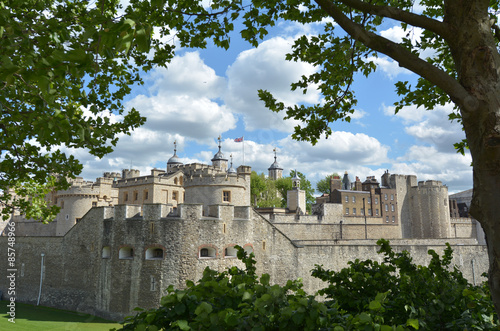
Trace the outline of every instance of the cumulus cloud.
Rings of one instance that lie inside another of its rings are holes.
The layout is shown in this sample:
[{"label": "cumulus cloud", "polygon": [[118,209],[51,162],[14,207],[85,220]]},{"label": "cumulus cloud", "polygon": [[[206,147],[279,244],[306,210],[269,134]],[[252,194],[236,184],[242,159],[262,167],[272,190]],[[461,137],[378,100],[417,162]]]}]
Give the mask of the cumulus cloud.
[{"label": "cumulus cloud", "polygon": [[392,171],[396,173],[409,174],[414,174],[418,175],[418,180],[427,180],[432,179],[441,181],[446,185],[452,188],[454,192],[470,189],[472,186],[472,170],[471,163],[472,159],[470,154],[463,155],[452,152],[446,153],[440,151],[433,146],[412,146],[405,155],[398,158],[392,165]]},{"label": "cumulus cloud", "polygon": [[176,134],[201,143],[207,143],[215,136],[222,132],[235,128],[237,119],[228,108],[218,103],[216,99],[222,94],[225,88],[225,79],[216,75],[213,69],[204,64],[197,52],[189,52],[184,55],[175,57],[167,69],[161,68],[156,69],[149,79],[152,83],[148,95],[138,95],[126,104],[130,107],[134,107],[148,118],[144,128],[157,132],[168,134]]},{"label": "cumulus cloud", "polygon": [[234,111],[243,115],[243,119],[247,130],[252,131],[258,129],[274,129],[290,133],[298,122],[290,120],[283,121],[284,113],[274,113],[264,107],[264,103],[259,100],[257,93],[258,89],[265,89],[273,93],[274,97],[288,105],[307,103],[316,103],[320,101],[320,94],[313,87],[306,95],[300,91],[290,92],[290,84],[299,80],[302,75],[308,75],[316,71],[313,66],[305,63],[284,61],[286,53],[290,52],[293,39],[276,37],[261,43],[258,48],[248,50],[240,53],[237,60],[227,69],[228,89],[224,99],[226,105]]},{"label": "cumulus cloud", "polygon": [[421,107],[409,106],[402,108],[395,116],[393,106],[383,106],[383,110],[386,115],[394,116],[395,118],[401,120],[405,127],[405,132],[419,141],[435,146],[438,151],[447,152],[454,152],[453,144],[459,142],[466,137],[460,124],[456,121],[452,122],[448,120],[448,116],[453,110],[453,104],[448,104],[444,106],[438,106],[431,111],[427,111]]}]

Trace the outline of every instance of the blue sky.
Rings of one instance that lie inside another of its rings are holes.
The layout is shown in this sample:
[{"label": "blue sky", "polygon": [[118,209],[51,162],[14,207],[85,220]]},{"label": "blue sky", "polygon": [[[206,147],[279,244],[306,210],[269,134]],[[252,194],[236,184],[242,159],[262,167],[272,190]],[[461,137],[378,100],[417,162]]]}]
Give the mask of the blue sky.
[{"label": "blue sky", "polygon": [[[226,51],[210,46],[206,50],[178,49],[175,57],[167,69],[157,68],[144,75],[145,85],[134,88],[126,103],[127,107],[134,107],[148,118],[147,123],[131,135],[122,137],[114,152],[102,159],[96,159],[84,151],[72,151],[84,164],[83,178],[93,180],[105,171],[118,171],[132,166],[147,175],[152,167],[165,168],[167,160],[173,155],[173,143],[177,140],[177,154],[184,163],[201,162],[207,164],[217,151],[217,136],[222,136],[222,151],[228,159],[232,153],[235,167],[243,164],[243,143],[236,143],[233,139],[244,136],[244,163],[259,173],[265,173],[274,160],[273,148],[277,148],[278,160],[287,175],[292,168],[301,171],[313,183],[334,172],[342,174],[347,170],[352,180],[357,176],[362,180],[373,175],[379,179],[386,169],[391,173],[417,175],[419,180],[436,179],[448,185],[450,194],[472,188],[471,159],[469,155],[461,156],[454,151],[453,144],[464,137],[460,126],[446,119],[453,106],[449,105],[430,111],[409,107],[394,115],[393,103],[398,100],[394,90],[394,83],[399,80],[416,80],[415,76],[382,55],[376,61],[379,69],[368,78],[359,76],[354,85],[359,101],[351,123],[339,122],[331,124],[333,135],[327,139],[321,139],[315,147],[306,142],[293,141],[290,137],[296,122],[283,119],[283,114],[276,114],[266,109],[257,96],[257,89],[267,89],[286,104],[315,103],[321,101],[321,95],[312,88],[305,94],[290,91],[290,85],[302,75],[314,72],[316,68],[304,63],[287,62],[284,58],[295,38],[303,34],[315,34],[318,25],[304,27],[292,24],[278,24],[257,49],[233,36],[230,50]],[[403,34],[401,29],[387,24],[378,33],[396,42]],[[415,30],[414,37],[418,39],[419,31]]]}]

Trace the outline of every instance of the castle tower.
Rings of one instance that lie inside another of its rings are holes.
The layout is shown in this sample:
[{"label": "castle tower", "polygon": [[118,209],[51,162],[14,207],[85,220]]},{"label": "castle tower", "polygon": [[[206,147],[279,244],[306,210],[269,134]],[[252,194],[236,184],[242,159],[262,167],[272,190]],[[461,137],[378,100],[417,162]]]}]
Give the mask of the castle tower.
[{"label": "castle tower", "polygon": [[225,157],[221,151],[221,136],[218,137],[219,144],[218,148],[219,148],[218,152],[216,153],[211,161],[214,168],[217,168],[221,170],[226,171],[228,166],[228,160],[223,158]]},{"label": "castle tower", "polygon": [[306,213],[306,195],[305,191],[300,189],[300,178],[296,170],[295,174],[292,180],[292,190],[287,191],[287,207],[289,211],[293,212],[302,213]]},{"label": "castle tower", "polygon": [[276,148],[274,148],[274,163],[268,169],[269,172],[268,175],[270,179],[275,180],[282,178],[282,176],[283,168],[281,168],[277,161]]},{"label": "castle tower", "polygon": [[174,141],[174,155],[168,160],[167,165],[167,173],[170,173],[175,172],[177,168],[183,164],[180,160],[176,154],[176,141]]}]

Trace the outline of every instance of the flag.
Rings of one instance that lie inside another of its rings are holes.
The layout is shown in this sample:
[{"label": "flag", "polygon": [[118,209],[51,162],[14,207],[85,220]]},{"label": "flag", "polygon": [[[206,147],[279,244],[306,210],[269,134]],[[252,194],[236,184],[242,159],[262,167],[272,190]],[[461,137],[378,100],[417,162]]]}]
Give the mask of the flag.
[{"label": "flag", "polygon": [[235,138],[234,141],[235,142],[242,142],[244,138],[243,137],[243,136],[239,138]]}]

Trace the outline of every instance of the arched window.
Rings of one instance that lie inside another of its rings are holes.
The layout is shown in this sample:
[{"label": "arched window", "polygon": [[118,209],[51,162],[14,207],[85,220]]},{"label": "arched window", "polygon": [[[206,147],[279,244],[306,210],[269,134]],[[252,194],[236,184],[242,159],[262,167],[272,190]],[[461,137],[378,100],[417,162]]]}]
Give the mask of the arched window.
[{"label": "arched window", "polygon": [[111,256],[111,251],[109,246],[105,246],[104,248],[103,246],[102,253],[102,258],[110,258]]},{"label": "arched window", "polygon": [[127,246],[125,247],[120,248],[119,253],[119,259],[133,259],[134,252],[132,247]]},{"label": "arched window", "polygon": [[216,256],[216,252],[215,248],[206,246],[207,247],[202,247],[199,251],[199,258],[215,258]]},{"label": "arched window", "polygon": [[156,260],[160,259],[160,260],[164,258],[164,250],[160,247],[151,247],[147,249],[145,255],[146,260]]},{"label": "arched window", "polygon": [[224,253],[224,257],[227,258],[237,257],[237,251],[234,246],[228,246],[227,248],[226,246]]},{"label": "arched window", "polygon": [[243,248],[245,252],[249,255],[249,254],[254,252],[253,247],[251,244],[246,244]]}]

